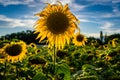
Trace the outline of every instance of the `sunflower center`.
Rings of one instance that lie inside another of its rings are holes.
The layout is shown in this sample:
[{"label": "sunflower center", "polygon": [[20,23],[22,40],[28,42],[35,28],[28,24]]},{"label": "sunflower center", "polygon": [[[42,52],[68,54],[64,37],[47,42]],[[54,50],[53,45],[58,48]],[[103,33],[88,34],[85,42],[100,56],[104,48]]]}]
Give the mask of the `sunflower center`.
[{"label": "sunflower center", "polygon": [[79,35],[76,37],[77,41],[81,42],[82,40],[83,42],[84,36],[80,35]]},{"label": "sunflower center", "polygon": [[21,45],[15,44],[11,46],[6,48],[6,50],[7,54],[11,56],[15,56],[19,55],[22,51],[22,49]]},{"label": "sunflower center", "polygon": [[56,12],[51,14],[50,15],[47,20],[47,26],[50,31],[54,34],[59,34],[64,33],[67,29],[69,25],[69,20],[66,14],[64,14],[60,12]]}]

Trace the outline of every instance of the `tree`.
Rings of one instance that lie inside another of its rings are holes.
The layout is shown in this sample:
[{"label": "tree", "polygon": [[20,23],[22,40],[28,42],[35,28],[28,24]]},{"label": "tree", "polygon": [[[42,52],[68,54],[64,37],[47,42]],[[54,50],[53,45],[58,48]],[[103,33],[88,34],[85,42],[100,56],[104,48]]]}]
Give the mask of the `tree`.
[{"label": "tree", "polygon": [[103,33],[104,32],[100,31],[100,39],[103,44]]}]

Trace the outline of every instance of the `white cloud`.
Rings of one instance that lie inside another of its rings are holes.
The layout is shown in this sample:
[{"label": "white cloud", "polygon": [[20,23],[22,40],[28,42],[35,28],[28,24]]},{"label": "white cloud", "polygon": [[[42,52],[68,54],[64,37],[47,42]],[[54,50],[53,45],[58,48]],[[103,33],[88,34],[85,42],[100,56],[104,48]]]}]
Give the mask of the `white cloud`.
[{"label": "white cloud", "polygon": [[63,5],[68,4],[70,4],[74,1],[72,0],[39,0],[44,3],[49,3],[54,4],[58,2],[56,1],[60,1]]},{"label": "white cloud", "polygon": [[114,11],[114,13],[105,13],[98,16],[101,18],[113,18],[120,17],[120,12],[116,11],[118,12]]},{"label": "white cloud", "polygon": [[86,22],[98,24],[102,24],[101,23],[96,21],[83,18],[79,18],[80,22],[85,22],[86,24]]},{"label": "white cloud", "polygon": [[60,1],[63,5],[68,4],[72,4],[73,2],[73,0],[57,0],[55,1]]},{"label": "white cloud", "polygon": [[79,22],[87,22],[98,23],[98,22],[88,19],[91,18],[87,15],[81,15],[77,13],[77,15],[75,12],[75,16],[81,21]]},{"label": "white cloud", "polygon": [[110,18],[114,16],[112,13],[107,13],[100,16],[103,18]]},{"label": "white cloud", "polygon": [[100,25],[100,29],[104,30],[103,31],[107,33],[111,33],[112,29],[114,25],[114,24],[109,22],[105,22],[101,27]]},{"label": "white cloud", "polygon": [[58,1],[62,2],[64,4],[68,3],[72,3],[73,0],[36,0],[38,1],[32,0],[0,0],[0,4],[1,3],[5,6],[9,5],[13,5],[24,4],[29,6],[34,7],[36,6],[37,8],[38,3],[40,5],[44,3],[52,3],[53,4],[57,2]]},{"label": "white cloud", "polygon": [[73,12],[74,11],[78,11],[82,10],[87,6],[83,5],[79,5],[75,3],[72,3],[70,6]]},{"label": "white cloud", "polygon": [[1,3],[5,6],[9,5],[13,5],[24,4],[28,4],[33,2],[35,0],[0,0],[0,4]]},{"label": "white cloud", "polygon": [[37,0],[39,1],[31,0],[0,0],[0,3],[5,6],[12,5],[16,5],[20,4],[27,5],[30,7],[37,7],[41,8],[38,6],[45,4],[45,3],[49,3],[53,4],[58,2],[56,1],[59,1],[64,5],[68,3],[69,5],[69,7],[70,5],[72,9],[73,8],[75,10],[80,10],[84,8],[86,6],[76,4],[74,0]]},{"label": "white cloud", "polygon": [[79,19],[81,23],[82,22],[91,22],[89,20],[85,19]]},{"label": "white cloud", "polygon": [[113,0],[112,3],[120,3],[120,0]]},{"label": "white cloud", "polygon": [[103,31],[109,34],[119,33],[120,31],[120,29],[114,27],[114,24],[110,22],[105,22],[105,24],[99,27],[103,30]]},{"label": "white cloud", "polygon": [[82,33],[87,37],[92,37],[99,38],[100,37],[100,33]]},{"label": "white cloud", "polygon": [[29,27],[30,28],[31,26],[32,28],[35,22],[33,19],[16,19],[7,17],[3,15],[0,15],[0,25],[1,23],[0,28],[9,28],[22,27]]},{"label": "white cloud", "polygon": [[114,8],[113,11],[113,12],[118,13],[119,12],[118,8]]},{"label": "white cloud", "polygon": [[99,4],[103,5],[108,4],[113,2],[110,0],[85,0],[92,3],[93,4]]},{"label": "white cloud", "polygon": [[[24,4],[34,6],[37,4],[42,4],[39,2],[46,3],[56,3],[58,1],[62,2],[64,4],[69,3],[67,4],[72,4],[76,1],[74,0],[0,0],[0,4],[1,2],[4,6],[11,5]],[[86,1],[96,4],[106,3],[111,2],[116,3],[120,1],[118,0],[113,0],[115,1],[107,0],[86,0]],[[73,5],[73,7],[74,7],[74,6]]]},{"label": "white cloud", "polygon": [[104,25],[100,26],[101,29],[106,30],[110,30],[108,29],[112,28],[113,24],[109,22],[105,22]]},{"label": "white cloud", "polygon": [[23,18],[28,19],[35,19],[37,17],[33,15],[28,15],[30,14],[26,15],[23,15]]}]

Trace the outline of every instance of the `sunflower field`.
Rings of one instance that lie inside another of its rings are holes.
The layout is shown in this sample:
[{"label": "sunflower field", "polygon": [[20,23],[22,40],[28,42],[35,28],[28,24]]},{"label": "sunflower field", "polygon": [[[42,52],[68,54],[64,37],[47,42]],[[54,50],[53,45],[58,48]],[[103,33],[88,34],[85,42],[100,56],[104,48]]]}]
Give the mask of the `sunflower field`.
[{"label": "sunflower field", "polygon": [[100,36],[102,44],[101,44],[96,40],[88,40],[87,37],[82,34],[81,33],[79,26],[78,28],[79,21],[76,17],[76,16],[72,14],[69,8],[68,4],[67,4],[63,6],[61,2],[58,2],[58,4],[51,4],[47,3],[47,6],[40,12],[34,15],[40,17],[35,23],[34,27],[35,31],[34,34],[38,33],[36,39],[39,39],[39,43],[46,42],[46,45],[39,45],[35,43],[32,42],[28,44],[28,43],[22,40],[18,39],[9,39],[11,40],[6,39],[0,40],[0,80],[120,80],[120,38],[114,38],[105,43],[102,40],[103,36],[102,35]]},{"label": "sunflower field", "polygon": [[[92,41],[88,44],[84,46],[79,46],[79,47],[72,44],[68,45],[65,45],[64,49],[62,50],[57,50],[55,51],[56,55],[55,57],[56,59],[55,66],[54,63],[54,50],[50,49],[46,46],[38,46],[34,43],[26,44],[22,41],[18,40],[11,40],[13,41],[7,40],[2,40],[4,41],[0,41],[0,80],[54,80],[54,76],[55,78],[55,80],[119,80],[120,78],[120,40],[119,40],[112,42],[107,43],[109,44],[100,45],[96,42],[98,41]],[[10,50],[9,51],[9,52],[6,51]],[[14,48],[14,52],[13,50]]]}]

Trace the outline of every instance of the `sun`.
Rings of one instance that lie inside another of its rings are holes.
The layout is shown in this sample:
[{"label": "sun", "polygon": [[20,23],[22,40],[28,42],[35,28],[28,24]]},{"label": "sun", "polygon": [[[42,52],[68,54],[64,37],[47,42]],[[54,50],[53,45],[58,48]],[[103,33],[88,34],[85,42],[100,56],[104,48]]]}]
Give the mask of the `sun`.
[{"label": "sun", "polygon": [[41,18],[37,20],[34,27],[35,31],[35,33],[38,33],[37,39],[41,38],[40,39],[40,42],[46,38],[47,36],[47,39],[48,47],[53,48],[54,44],[56,48],[59,49],[63,49],[65,44],[67,43],[68,45],[70,42],[70,38],[72,38],[76,29],[78,28],[77,24],[78,20],[71,12],[68,6],[68,5],[67,3],[64,7],[60,2],[57,4],[52,4],[52,5],[48,3],[48,5],[41,11],[42,12],[35,14]]},{"label": "sun", "polygon": [[27,51],[26,44],[26,43],[22,41],[17,41],[19,42],[11,42],[8,44],[4,46],[4,51],[7,56],[6,55],[6,59],[9,63],[10,61],[13,62],[22,61],[22,60],[25,56]]},{"label": "sun", "polygon": [[84,46],[85,44],[86,41],[87,43],[87,38],[83,35],[78,32],[74,35],[73,43],[77,46]]}]

